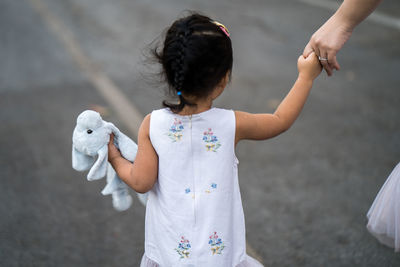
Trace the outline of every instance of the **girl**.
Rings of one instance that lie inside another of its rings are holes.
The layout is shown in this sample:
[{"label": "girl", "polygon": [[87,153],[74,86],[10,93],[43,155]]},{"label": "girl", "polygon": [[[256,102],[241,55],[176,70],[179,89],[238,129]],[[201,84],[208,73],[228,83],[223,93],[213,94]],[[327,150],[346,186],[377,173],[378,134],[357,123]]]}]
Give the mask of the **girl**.
[{"label": "girl", "polygon": [[221,24],[199,14],[194,14],[174,22],[167,32],[162,51],[155,50],[156,55],[162,65],[166,79],[172,91],[180,99],[177,104],[164,101],[164,109],[156,110],[146,116],[139,130],[138,139],[138,153],[133,164],[123,158],[118,150],[113,144],[113,136],[109,144],[109,161],[122,179],[137,192],[149,192],[146,210],[145,233],[145,252],[140,266],[151,266],[174,267],[178,266],[249,267],[262,265],[246,254],[245,227],[243,211],[238,182],[237,159],[235,155],[235,145],[243,139],[263,140],[276,136],[289,129],[299,114],[306,100],[314,80],[321,73],[321,66],[314,53],[305,58],[301,55],[298,60],[299,76],[293,87],[277,109],[274,114],[252,114],[244,112],[213,108],[212,103],[224,90],[230,78],[232,67],[232,48],[228,30]]}]

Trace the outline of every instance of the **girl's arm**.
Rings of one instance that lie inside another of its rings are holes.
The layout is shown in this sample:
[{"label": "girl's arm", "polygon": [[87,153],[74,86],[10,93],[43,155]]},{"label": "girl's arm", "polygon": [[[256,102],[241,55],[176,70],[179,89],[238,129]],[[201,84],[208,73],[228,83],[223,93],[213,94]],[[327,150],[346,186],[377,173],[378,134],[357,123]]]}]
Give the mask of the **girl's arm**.
[{"label": "girl's arm", "polygon": [[311,89],[314,79],[319,75],[322,69],[318,59],[314,52],[306,58],[300,56],[298,60],[298,66],[299,74],[295,83],[290,91],[273,114],[252,114],[235,110],[236,122],[236,135],[235,139],[236,143],[243,139],[264,140],[276,136],[289,129],[300,113]]},{"label": "girl's arm", "polygon": [[140,127],[138,135],[138,149],[136,157],[133,163],[123,158],[120,152],[113,143],[114,136],[112,134],[108,147],[109,150],[108,159],[120,178],[129,186],[137,192],[144,193],[150,190],[153,186],[157,179],[158,171],[158,157],[151,143],[149,135],[150,117],[150,113],[144,119]]}]

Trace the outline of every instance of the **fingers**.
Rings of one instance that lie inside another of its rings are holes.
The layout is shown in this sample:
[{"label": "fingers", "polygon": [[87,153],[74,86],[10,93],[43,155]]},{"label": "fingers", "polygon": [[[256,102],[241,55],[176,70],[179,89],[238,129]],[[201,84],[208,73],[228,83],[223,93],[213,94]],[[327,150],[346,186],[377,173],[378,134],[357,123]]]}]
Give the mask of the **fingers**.
[{"label": "fingers", "polygon": [[328,54],[326,51],[320,51],[319,59],[321,64],[325,70],[328,76],[331,76],[333,74],[333,70],[332,66],[331,66],[329,61]]},{"label": "fingers", "polygon": [[306,46],[304,49],[303,54],[302,54],[304,58],[307,58],[314,50],[311,44],[311,40]]},{"label": "fingers", "polygon": [[330,65],[332,69],[340,70],[340,66],[338,62],[337,63],[336,53],[329,53],[328,58],[329,65]]},{"label": "fingers", "polygon": [[316,55],[319,59],[320,63],[325,70],[328,76],[332,76],[334,69],[339,70],[340,66],[337,61],[336,56],[337,51],[333,50],[330,49],[319,42],[314,40],[313,36],[304,49],[303,54],[305,58],[307,57],[314,51]]},{"label": "fingers", "polygon": [[308,43],[304,49],[302,56],[307,59],[313,51],[315,54],[319,59],[320,63],[325,70],[328,76],[332,76],[334,69],[339,70],[340,66],[336,58],[336,52],[338,51],[328,51],[324,49],[320,46],[318,44],[313,46],[313,40],[311,39]]},{"label": "fingers", "polygon": [[302,61],[306,59],[305,58],[303,55],[301,55],[298,57],[297,64],[301,64]]},{"label": "fingers", "polygon": [[313,50],[311,53],[310,52],[308,56],[315,57],[316,57],[316,54]]},{"label": "fingers", "polygon": [[114,140],[115,135],[112,133],[111,132],[109,141],[108,145],[109,149],[113,149],[115,147]]},{"label": "fingers", "polygon": [[[305,59],[304,57],[304,60],[309,61],[314,61],[314,60],[318,61],[316,54],[313,50]],[[302,55],[299,57],[303,57]]]},{"label": "fingers", "polygon": [[121,154],[116,146],[115,147],[114,140],[114,133],[110,134],[110,139],[108,145],[108,160],[110,163],[113,159],[118,157],[122,155]]},{"label": "fingers", "polygon": [[313,63],[319,63],[318,57],[316,55],[314,51],[313,51],[306,57],[305,57],[302,55],[301,54],[298,58],[298,64],[303,64],[305,62],[309,62],[316,61]]}]

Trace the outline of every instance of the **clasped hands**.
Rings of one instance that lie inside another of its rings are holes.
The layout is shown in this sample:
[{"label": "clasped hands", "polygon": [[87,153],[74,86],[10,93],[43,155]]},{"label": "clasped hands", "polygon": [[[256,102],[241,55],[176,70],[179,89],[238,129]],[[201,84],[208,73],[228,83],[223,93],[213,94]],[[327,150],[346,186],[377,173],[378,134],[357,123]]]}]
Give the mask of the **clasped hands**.
[{"label": "clasped hands", "polygon": [[333,75],[333,70],[339,70],[340,66],[337,60],[336,55],[343,46],[345,42],[349,39],[352,33],[352,29],[348,27],[339,19],[333,16],[313,34],[311,38],[305,48],[303,52],[303,56],[306,57],[313,52],[317,55],[319,59],[321,64],[329,76]]}]

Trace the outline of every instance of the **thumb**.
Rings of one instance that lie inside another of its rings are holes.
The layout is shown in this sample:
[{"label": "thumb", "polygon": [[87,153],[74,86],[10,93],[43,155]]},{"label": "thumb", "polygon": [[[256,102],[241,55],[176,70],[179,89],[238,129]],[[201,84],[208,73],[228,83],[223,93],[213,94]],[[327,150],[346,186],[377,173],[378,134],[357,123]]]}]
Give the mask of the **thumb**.
[{"label": "thumb", "polygon": [[112,133],[111,132],[110,137],[109,143],[112,144],[113,144],[114,138],[114,134]]},{"label": "thumb", "polygon": [[303,55],[305,58],[309,56],[314,50],[313,47],[312,47],[310,42],[309,42],[304,49],[303,54]]}]

